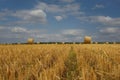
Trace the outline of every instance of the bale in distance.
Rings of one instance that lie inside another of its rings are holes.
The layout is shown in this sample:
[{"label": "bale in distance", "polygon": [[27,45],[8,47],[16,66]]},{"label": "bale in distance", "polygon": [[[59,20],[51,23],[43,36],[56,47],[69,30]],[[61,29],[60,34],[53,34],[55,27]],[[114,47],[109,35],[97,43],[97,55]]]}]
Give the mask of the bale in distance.
[{"label": "bale in distance", "polygon": [[92,40],[93,39],[89,36],[85,36],[84,39],[84,43],[87,44],[91,44]]},{"label": "bale in distance", "polygon": [[62,44],[65,44],[65,42],[62,42]]},{"label": "bale in distance", "polygon": [[37,42],[37,44],[40,44],[40,42]]},{"label": "bale in distance", "polygon": [[33,38],[29,38],[27,42],[29,44],[33,44],[34,43],[34,39]]},{"label": "bale in distance", "polygon": [[105,44],[109,44],[109,42],[105,42]]},{"label": "bale in distance", "polygon": [[113,44],[116,44],[116,42],[113,42]]},{"label": "bale in distance", "polygon": [[19,42],[16,44],[20,45],[22,43]]},{"label": "bale in distance", "polygon": [[98,44],[98,42],[95,42],[95,44]]},{"label": "bale in distance", "polygon": [[54,44],[59,44],[57,42]]},{"label": "bale in distance", "polygon": [[73,42],[73,44],[76,44],[76,42]]}]

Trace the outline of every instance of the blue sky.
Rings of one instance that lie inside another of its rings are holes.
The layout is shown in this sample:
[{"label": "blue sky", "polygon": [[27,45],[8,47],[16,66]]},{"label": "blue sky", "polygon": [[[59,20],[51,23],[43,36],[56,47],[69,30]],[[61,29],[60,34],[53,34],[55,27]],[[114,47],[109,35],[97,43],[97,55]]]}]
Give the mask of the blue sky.
[{"label": "blue sky", "polygon": [[80,42],[78,41],[82,42],[84,38],[84,36],[91,36],[94,42],[95,41],[120,41],[120,9],[119,11],[120,5],[120,0],[0,0],[0,43],[8,43],[21,42],[25,42],[29,38],[34,38],[36,42],[43,41],[41,42],[60,41],[71,41],[76,42],[74,41]]}]

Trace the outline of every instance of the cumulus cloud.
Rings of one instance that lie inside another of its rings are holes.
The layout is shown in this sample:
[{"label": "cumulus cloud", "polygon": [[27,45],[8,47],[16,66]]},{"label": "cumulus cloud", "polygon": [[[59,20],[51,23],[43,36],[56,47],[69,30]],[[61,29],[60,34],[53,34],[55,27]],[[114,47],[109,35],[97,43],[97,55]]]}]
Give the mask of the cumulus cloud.
[{"label": "cumulus cloud", "polygon": [[97,33],[95,33],[94,37],[94,41],[101,41],[105,42],[108,41],[109,43],[109,41],[113,42],[116,41],[120,41],[120,36],[119,38],[120,34],[120,28],[118,27],[103,27],[99,29]]},{"label": "cumulus cloud", "polygon": [[15,11],[17,12],[12,15],[16,17],[17,17],[23,20],[24,21],[31,23],[45,23],[46,21],[46,14],[43,10],[39,9],[34,9],[32,10],[27,10]]},{"label": "cumulus cloud", "polygon": [[45,24],[47,21],[47,16],[46,12],[42,11],[44,10],[38,9],[33,8],[31,9],[17,10],[16,11],[5,9],[0,11],[0,21],[5,21],[7,22],[3,25],[9,25],[10,26],[15,25],[30,24]]},{"label": "cumulus cloud", "polygon": [[[84,14],[84,12],[80,11],[80,4],[76,3],[69,3],[61,5],[57,4],[50,4],[43,2],[39,2],[35,7],[35,9],[41,9],[42,10],[48,14],[52,14],[55,18],[58,22],[59,21],[65,18],[71,17],[72,16],[76,17]],[[59,16],[54,16],[54,15],[58,15]]]},{"label": "cumulus cloud", "polygon": [[42,37],[38,37],[38,35],[44,34],[42,33],[46,31],[42,29],[30,29],[22,27],[17,26],[13,27],[12,25],[12,27],[0,26],[0,43],[3,43],[1,42],[5,43],[9,43],[13,42],[11,43],[20,42],[26,42],[28,38],[32,38],[31,37],[35,39],[35,40],[39,40],[38,41],[42,39],[43,41]]},{"label": "cumulus cloud", "polygon": [[48,4],[43,2],[41,2],[37,5],[36,6],[37,9],[41,9],[45,11],[45,12],[54,13],[64,14],[69,15],[67,14],[74,12],[78,12],[76,13],[80,12],[80,5],[76,3],[69,4],[63,5],[52,4]]},{"label": "cumulus cloud", "polygon": [[67,41],[82,41],[85,34],[86,34],[85,30],[81,29],[65,29],[67,30],[63,30],[62,29],[61,34],[66,40]]},{"label": "cumulus cloud", "polygon": [[85,31],[82,29],[67,29],[59,31],[59,33],[53,34],[43,34],[39,35],[38,33],[37,37],[45,41],[58,41],[56,42],[61,41],[82,41],[83,35],[84,37]]},{"label": "cumulus cloud", "polygon": [[64,18],[61,16],[55,16],[55,19],[58,21],[60,21]]},{"label": "cumulus cloud", "polygon": [[92,16],[90,17],[92,22],[97,22],[106,23],[112,21],[112,18],[108,16]]},{"label": "cumulus cloud", "polygon": [[108,27],[106,28],[100,29],[100,32],[106,34],[120,34],[120,28],[116,27]]},{"label": "cumulus cloud", "polygon": [[[31,37],[35,39],[35,41],[47,41],[45,42],[52,41],[57,41],[55,42],[60,41],[82,41],[83,36],[85,33],[85,31],[81,29],[69,29],[61,30],[56,33],[53,33],[49,34],[46,30],[42,30],[38,29],[37,30],[33,29],[29,29],[21,27],[16,27],[18,26],[14,27],[8,27],[10,28],[2,26],[0,28],[1,31],[0,32],[0,42],[2,42],[2,39],[4,43],[5,41],[3,40],[7,40],[8,42],[12,41],[10,42],[14,42],[14,40],[16,40],[15,42],[20,42],[18,41],[22,42],[26,42],[27,38]],[[4,32],[1,32],[2,30]]]},{"label": "cumulus cloud", "polygon": [[[21,35],[13,33],[12,30],[14,28],[10,27],[2,26],[2,28],[0,28],[0,42],[3,42],[1,41],[5,42],[9,42],[9,38],[10,39],[14,39],[22,37],[22,33]],[[13,40],[11,40],[11,41],[12,41]]]},{"label": "cumulus cloud", "polygon": [[[6,20],[7,21],[9,20],[9,22],[6,22],[7,23],[3,25],[11,25],[9,26],[14,25],[12,26],[17,25],[21,25],[23,26],[25,24],[45,24],[47,21],[47,15],[52,14],[54,17],[56,14],[60,16],[55,18],[59,21],[60,20],[61,20],[66,17],[67,18],[69,16],[76,16],[84,14],[81,10],[80,12],[80,4],[76,3],[67,3],[66,5],[62,4],[64,5],[54,4],[50,4],[43,2],[39,2],[39,3],[32,8],[32,9],[16,10],[17,11],[7,10],[7,9],[2,11],[1,13],[0,11],[0,20],[2,21]],[[66,2],[70,2],[74,0],[65,0]],[[16,19],[15,20],[11,20],[11,19],[12,18]],[[8,16],[10,17],[12,17],[10,18],[8,18]]]},{"label": "cumulus cloud", "polygon": [[[11,25],[15,25],[30,24],[36,24],[36,23],[38,24],[43,23],[43,24],[47,22],[47,15],[52,14],[54,17],[56,14],[60,16],[58,17],[57,15],[56,18],[58,21],[64,18],[64,15],[67,19],[67,17],[73,15],[71,16],[75,16],[85,14],[81,11],[80,10],[80,4],[76,3],[70,3],[69,2],[72,2],[75,0],[63,0],[60,2],[68,2],[68,3],[66,4],[61,5],[59,4],[50,4],[43,2],[38,2],[38,4],[36,5],[31,9],[18,10],[14,11],[10,10],[12,11],[5,9],[7,10],[3,10],[1,13],[0,11],[0,20],[4,21],[5,19],[10,21],[5,24],[8,25],[6,24]],[[10,19],[12,18],[8,18],[8,16],[16,19],[16,21],[12,20],[9,20]]]},{"label": "cumulus cloud", "polygon": [[109,16],[83,16],[85,17],[80,17],[78,18],[82,21],[85,21],[93,23],[99,23],[106,26],[120,26],[120,18],[119,17],[117,18],[113,18]]},{"label": "cumulus cloud", "polygon": [[59,33],[53,34],[42,33],[41,35],[39,34],[36,35],[36,40],[39,39],[41,41],[48,42],[53,41],[60,42],[58,41],[63,41],[68,40],[66,38]]},{"label": "cumulus cloud", "polygon": [[[18,35],[26,36],[21,34],[30,34],[31,36],[32,32],[34,35],[35,31],[35,30],[31,30],[21,27],[19,27],[15,26],[17,27],[12,27],[0,26],[0,31],[1,29],[0,33],[2,33],[2,35],[16,35],[20,34]],[[14,37],[10,36],[8,36],[12,38]],[[36,31],[36,32],[37,32],[38,31]],[[7,38],[7,37],[6,36],[6,38]],[[18,34],[17,34],[17,33],[18,33]]]},{"label": "cumulus cloud", "polygon": [[82,41],[82,39],[85,34],[85,30],[81,29],[67,29],[63,30],[57,32],[59,33],[53,33],[55,34],[52,33],[50,34],[44,33],[34,35],[36,36],[36,39],[39,39],[43,41],[58,41],[56,42],[61,41]]},{"label": "cumulus cloud", "polygon": [[12,29],[11,27],[11,32],[27,32],[27,29],[20,27],[13,27]]},{"label": "cumulus cloud", "polygon": [[[0,26],[0,29],[1,31],[7,31],[12,33],[22,33],[25,32],[25,33],[29,33],[30,32],[30,30],[27,29],[23,27],[15,26],[15,27],[9,27],[7,26],[7,27],[6,26]],[[7,32],[5,32],[7,34]],[[34,30],[33,31],[34,31]],[[32,31],[31,31],[32,32]]]}]

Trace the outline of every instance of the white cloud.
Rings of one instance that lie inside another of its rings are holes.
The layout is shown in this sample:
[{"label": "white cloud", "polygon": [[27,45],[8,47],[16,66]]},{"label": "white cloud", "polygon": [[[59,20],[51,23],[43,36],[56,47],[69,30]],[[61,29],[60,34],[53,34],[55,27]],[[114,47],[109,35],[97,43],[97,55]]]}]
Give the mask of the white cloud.
[{"label": "white cloud", "polygon": [[111,41],[111,42],[115,41],[119,41],[120,39],[119,35],[120,37],[120,28],[118,27],[109,27],[105,26],[107,27],[101,27],[97,32],[92,35],[94,35],[93,39],[95,40],[93,41],[100,41],[98,42],[103,41],[104,42],[109,41],[107,42]]},{"label": "white cloud", "polygon": [[103,24],[111,22],[113,19],[111,17],[107,16],[90,16],[91,21],[94,22],[96,22],[105,23]]},{"label": "white cloud", "polygon": [[120,26],[120,18],[119,17],[117,18],[113,18],[109,16],[83,16],[85,17],[80,17],[78,18],[82,21],[85,21],[93,23],[99,23],[106,26]]},{"label": "white cloud", "polygon": [[[31,37],[35,39],[37,41],[83,41],[83,39],[86,34],[88,35],[85,30],[81,29],[67,29],[59,31],[56,33],[52,33],[50,34],[44,30],[39,30],[39,29],[37,30],[33,29],[29,29],[21,27],[8,27],[10,28],[2,26],[1,25],[0,29],[2,29],[2,33],[0,30],[0,38],[5,39],[11,38],[16,39],[16,38],[18,39],[22,39],[20,40],[24,39],[27,40],[27,38]],[[120,28],[118,27],[104,27],[106,28],[101,28],[97,33],[92,35],[93,41],[111,41],[120,40],[119,35],[120,37]]]},{"label": "white cloud", "polygon": [[15,28],[11,28],[11,32],[27,32],[27,29],[20,27],[13,27]]},{"label": "white cloud", "polygon": [[83,35],[85,31],[82,29],[66,29],[68,30],[63,30],[62,33],[63,35],[67,35],[76,36]]},{"label": "white cloud", "polygon": [[[32,29],[28,29],[23,27],[7,27],[1,26],[0,29],[1,30],[0,33],[0,40],[1,42],[3,40],[3,42],[6,42],[3,39],[5,39],[5,40],[8,39],[8,40],[11,39],[12,39],[11,41],[15,39],[17,39],[16,42],[18,41],[22,42],[23,40],[24,42],[28,39],[27,38],[31,37],[35,39],[35,41],[72,41],[70,42],[75,41],[83,41],[83,39],[86,34],[88,35],[86,31],[82,29],[68,29],[57,31],[57,33],[50,33],[50,35],[47,31],[47,30]],[[120,37],[120,28],[118,27],[104,27],[106,28],[102,28],[95,34],[91,36],[93,36],[93,40],[96,41],[107,41],[107,40],[109,41],[120,40],[119,35]]]},{"label": "white cloud", "polygon": [[19,26],[13,27],[0,26],[0,42],[14,42],[12,43],[17,42],[26,42],[27,39],[31,37],[35,39],[42,39],[40,38],[39,38],[35,35],[42,35],[40,34],[46,31],[42,29],[38,30],[40,29],[35,30],[37,29],[29,29],[22,27],[17,27]]},{"label": "white cloud", "polygon": [[[38,6],[37,4],[35,8],[36,9],[40,9],[47,13],[47,14],[51,14],[55,17],[57,21],[59,21],[65,18],[71,17],[72,16],[76,17],[85,14],[81,11],[80,10],[80,4],[76,3],[70,3],[61,5],[57,4],[48,4],[43,2],[39,2]],[[54,16],[54,15],[58,15],[59,16]]]},{"label": "white cloud", "polygon": [[102,5],[96,4],[96,8],[104,8],[104,5]]},{"label": "white cloud", "polygon": [[100,30],[101,33],[112,34],[120,34],[120,28],[116,27],[109,27],[101,29]]},{"label": "white cloud", "polygon": [[28,22],[29,23],[45,23],[46,21],[46,14],[43,10],[39,9],[34,9],[32,10],[26,10],[16,11],[16,13],[13,13],[13,16],[20,18],[24,21]]},{"label": "white cloud", "polygon": [[4,29],[6,27],[0,26],[0,30]]},{"label": "white cloud", "polygon": [[98,9],[105,8],[105,6],[101,4],[97,4],[91,9]]},{"label": "white cloud", "polygon": [[60,21],[64,18],[61,16],[55,16],[55,19],[58,21]]},{"label": "white cloud", "polygon": [[84,37],[85,31],[82,29],[66,29],[64,30],[58,31],[58,33],[54,34],[43,34],[45,33],[41,34],[37,34],[36,37],[44,41],[82,41],[83,35]]},{"label": "white cloud", "polygon": [[[6,23],[2,25],[7,25],[12,26],[17,25],[21,26],[19,25],[30,24],[45,24],[47,21],[47,15],[43,10],[39,9],[28,9],[30,10],[27,9],[23,10],[19,10],[15,11],[4,9],[6,10],[0,11],[0,21],[6,21]],[[15,19],[17,20],[12,20]],[[12,18],[9,18],[10,17]]]},{"label": "white cloud", "polygon": [[94,41],[119,41],[120,39],[119,35],[120,37],[120,27],[119,29],[120,23],[120,18],[119,17],[117,18],[113,18],[109,16],[86,16],[84,17],[80,17],[80,20],[85,22],[97,24],[99,26],[103,26],[99,28],[101,29],[97,30],[99,31],[95,33],[92,32],[92,34],[94,37],[93,36]]},{"label": "white cloud", "polygon": [[85,34],[86,34],[85,30],[81,29],[65,29],[67,30],[63,30],[62,29],[61,34],[64,38],[66,38],[67,41],[82,41]]},{"label": "white cloud", "polygon": [[58,1],[70,3],[76,1],[74,0],[60,0]]},{"label": "white cloud", "polygon": [[[0,21],[8,20],[10,21],[3,25],[8,25],[12,26],[10,25],[14,26],[17,25],[22,26],[28,24],[28,25],[37,24],[45,24],[47,21],[47,15],[52,14],[52,16],[58,15],[62,17],[59,17],[59,19],[57,17],[57,20],[61,20],[64,18],[67,18],[69,16],[77,16],[83,14],[84,14],[84,13],[80,11],[80,4],[76,3],[69,3],[61,5],[57,4],[49,4],[42,2],[40,2],[31,9],[17,10],[18,11],[7,10],[7,9],[1,12],[0,13]],[[12,18],[14,18],[16,19],[16,21],[12,20]],[[67,0],[69,1],[65,0],[68,2],[73,1],[71,0]],[[13,17],[11,18],[7,18],[9,17],[7,16],[11,17]]]},{"label": "white cloud", "polygon": [[56,42],[61,41],[65,41],[67,39],[63,37],[65,36],[63,36],[59,33],[55,34],[50,34],[45,33],[41,34],[42,35],[38,34],[36,35],[36,39],[40,39],[39,40],[48,42],[51,41],[58,41]]},{"label": "white cloud", "polygon": [[76,3],[69,4],[65,5],[59,5],[53,4],[49,4],[42,2],[41,2],[37,5],[36,6],[37,9],[41,9],[46,12],[53,13],[57,13],[62,14],[60,13],[64,14],[68,14],[74,12],[81,12],[79,11],[80,9],[80,5]]},{"label": "white cloud", "polygon": [[[25,35],[23,35],[23,32],[18,31],[20,32],[20,34],[16,34],[14,31],[15,31],[15,30],[17,27],[16,28],[15,27],[13,28],[13,27],[6,27],[6,26],[3,26],[2,30],[0,31],[0,39],[2,39],[3,41],[5,42],[5,41],[8,41],[9,42],[9,40],[8,39],[16,39],[16,38],[23,38],[23,36],[25,36]],[[20,30],[22,30],[22,28]],[[12,30],[14,30],[13,32]],[[3,39],[5,39],[3,40]],[[4,41],[4,40],[6,40]],[[20,28],[20,27],[19,28]],[[17,31],[17,30],[16,31]]]}]

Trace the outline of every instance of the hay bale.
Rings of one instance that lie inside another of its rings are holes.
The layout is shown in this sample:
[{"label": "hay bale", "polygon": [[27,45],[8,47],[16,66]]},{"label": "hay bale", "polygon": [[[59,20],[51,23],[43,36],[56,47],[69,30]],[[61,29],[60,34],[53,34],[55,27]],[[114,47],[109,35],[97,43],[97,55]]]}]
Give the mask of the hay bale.
[{"label": "hay bale", "polygon": [[57,42],[54,44],[59,44]]},{"label": "hay bale", "polygon": [[40,42],[37,42],[37,44],[40,44]]},{"label": "hay bale", "polygon": [[76,42],[73,42],[73,44],[76,44]]},{"label": "hay bale", "polygon": [[91,44],[92,40],[93,39],[89,36],[85,36],[84,39],[84,43],[87,44]]},{"label": "hay bale", "polygon": [[113,42],[113,44],[116,44],[116,42]]},{"label": "hay bale", "polygon": [[33,38],[29,38],[27,41],[28,44],[33,44],[34,43],[34,39]]},{"label": "hay bale", "polygon": [[109,44],[109,42],[105,42],[105,44]]}]

